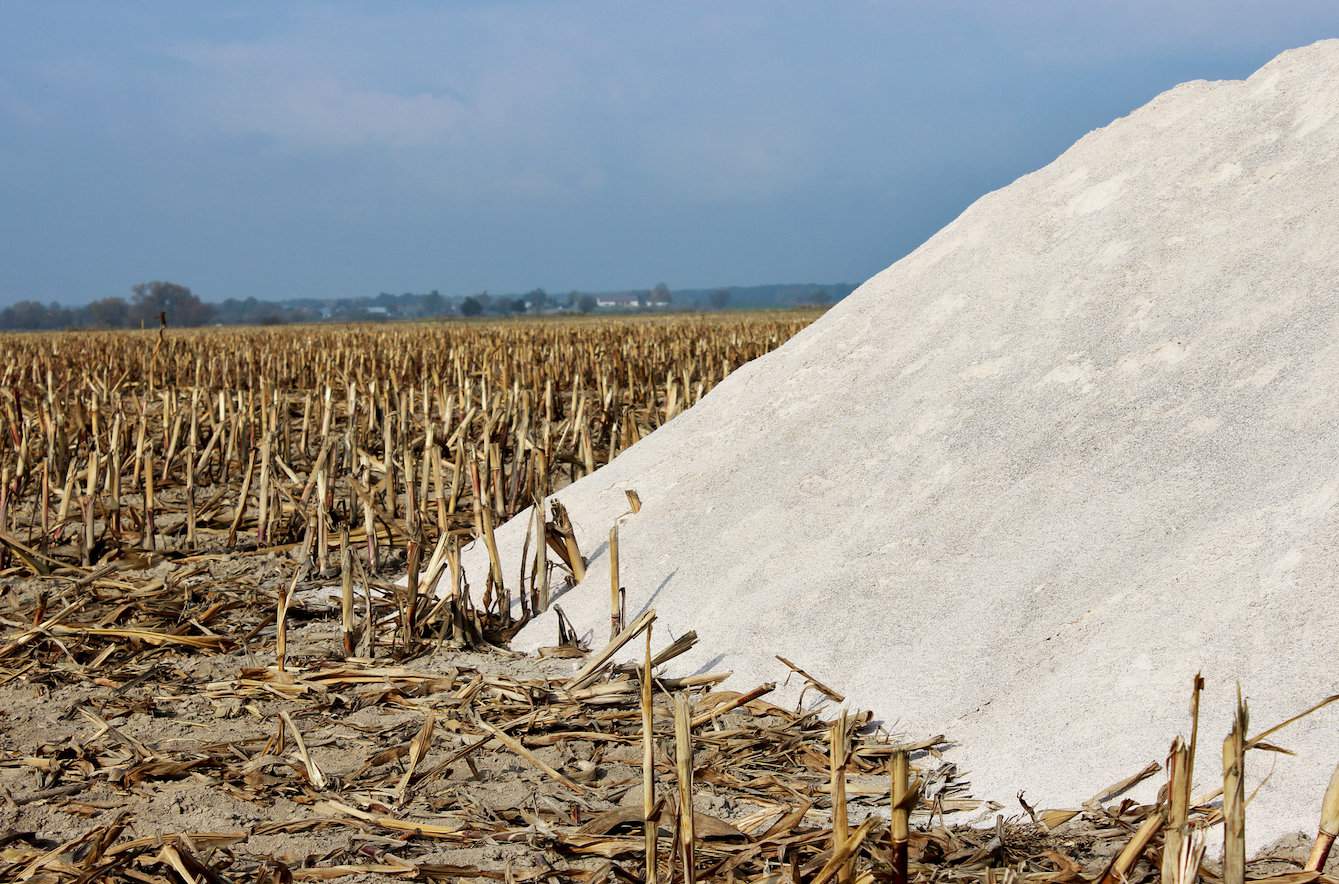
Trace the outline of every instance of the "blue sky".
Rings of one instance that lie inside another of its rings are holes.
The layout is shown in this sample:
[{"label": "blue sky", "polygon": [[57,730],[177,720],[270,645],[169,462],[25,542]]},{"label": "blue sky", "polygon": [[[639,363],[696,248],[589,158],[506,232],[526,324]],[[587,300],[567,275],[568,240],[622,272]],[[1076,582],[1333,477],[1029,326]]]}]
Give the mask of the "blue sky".
[{"label": "blue sky", "polygon": [[1339,34],[1339,5],[1332,0],[1171,0],[987,2],[862,2],[594,3],[532,2],[347,3],[15,2],[0,5],[0,304],[24,298],[78,302],[124,293],[138,280],[171,278],[207,297],[345,296],[393,292],[649,287],[864,279],[911,249],[979,195],[1047,162],[1080,136],[1185,79],[1243,77],[1285,48]]}]

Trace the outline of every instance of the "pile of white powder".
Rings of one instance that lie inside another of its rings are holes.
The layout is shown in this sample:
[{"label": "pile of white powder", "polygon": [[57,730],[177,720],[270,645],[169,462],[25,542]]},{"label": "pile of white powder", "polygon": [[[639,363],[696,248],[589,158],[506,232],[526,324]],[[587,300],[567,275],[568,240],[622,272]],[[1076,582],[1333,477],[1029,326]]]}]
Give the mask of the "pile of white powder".
[{"label": "pile of white powder", "polygon": [[[1339,83],[1339,40],[1284,53],[1246,81],[1186,83],[1080,141],[1050,165],[982,198],[911,255],[897,262],[780,349],[736,371],[704,401],[561,494],[592,564],[585,582],[557,600],[597,648],[608,638],[607,533],[635,488],[645,506],[621,523],[621,568],[630,619],[649,605],[658,610],[657,646],[693,629],[702,639],[671,671],[732,670],[738,691],[789,674],[773,655],[784,655],[903,733],[948,733],[974,793],[1016,812],[1019,789],[1033,805],[1068,808],[1165,753],[1174,734],[1188,732],[1188,690],[1196,670],[1207,677],[1196,793],[1215,785],[1238,679],[1250,703],[1254,733],[1339,689]],[[1297,755],[1250,753],[1252,783],[1273,771],[1247,815],[1253,849],[1294,830],[1314,831],[1321,795],[1339,755],[1339,705],[1284,730],[1275,740]],[[499,529],[506,574],[516,574],[528,514]],[[558,634],[551,611],[520,633],[519,648],[552,644]],[[480,548],[465,559],[476,588],[488,568]]]}]

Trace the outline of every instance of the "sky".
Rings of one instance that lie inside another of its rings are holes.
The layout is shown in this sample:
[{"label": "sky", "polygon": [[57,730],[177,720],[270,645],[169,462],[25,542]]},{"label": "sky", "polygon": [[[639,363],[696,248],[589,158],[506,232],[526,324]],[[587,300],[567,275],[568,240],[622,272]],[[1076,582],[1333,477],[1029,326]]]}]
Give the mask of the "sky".
[{"label": "sky", "polygon": [[347,297],[389,292],[553,291],[863,280],[911,250],[979,196],[1049,162],[1074,141],[1185,79],[1243,78],[1284,49],[1339,35],[1339,4],[1332,0],[1029,0],[902,2],[463,2],[83,2],[7,0],[0,9],[0,305],[27,298],[75,303],[126,293],[135,282],[169,278],[207,298]]}]

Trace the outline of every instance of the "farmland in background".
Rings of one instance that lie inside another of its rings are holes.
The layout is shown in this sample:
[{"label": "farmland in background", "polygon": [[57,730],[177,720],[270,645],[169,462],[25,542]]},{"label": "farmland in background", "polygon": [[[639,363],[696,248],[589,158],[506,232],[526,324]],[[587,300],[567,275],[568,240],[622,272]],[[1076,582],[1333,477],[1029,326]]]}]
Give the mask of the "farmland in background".
[{"label": "farmland in background", "polygon": [[275,551],[308,541],[310,558],[319,574],[335,574],[341,536],[347,535],[368,574],[397,570],[445,534],[459,534],[462,542],[511,517],[545,495],[599,467],[698,400],[734,368],[778,346],[818,315],[814,310],[611,318],[602,317],[414,324],[15,335],[1,338],[0,396],[0,568],[19,566],[42,575],[67,566],[94,566],[126,556],[178,558],[205,553]]}]

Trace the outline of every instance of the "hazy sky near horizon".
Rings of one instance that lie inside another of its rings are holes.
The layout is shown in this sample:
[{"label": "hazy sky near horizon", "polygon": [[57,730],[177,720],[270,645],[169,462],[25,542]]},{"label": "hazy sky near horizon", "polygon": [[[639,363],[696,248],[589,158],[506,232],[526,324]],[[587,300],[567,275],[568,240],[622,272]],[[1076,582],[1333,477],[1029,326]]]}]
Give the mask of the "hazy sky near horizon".
[{"label": "hazy sky near horizon", "polygon": [[1186,79],[1244,77],[1281,50],[1339,34],[1339,4],[1331,0],[1032,0],[1028,2],[761,2],[695,3],[569,2],[308,3],[16,2],[0,7],[0,305],[25,298],[75,303],[126,292],[136,281],[170,278],[209,299],[349,296],[391,292],[606,288],[862,280],[912,249],[980,195],[1046,163],[1080,136]]}]

